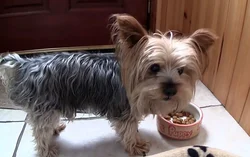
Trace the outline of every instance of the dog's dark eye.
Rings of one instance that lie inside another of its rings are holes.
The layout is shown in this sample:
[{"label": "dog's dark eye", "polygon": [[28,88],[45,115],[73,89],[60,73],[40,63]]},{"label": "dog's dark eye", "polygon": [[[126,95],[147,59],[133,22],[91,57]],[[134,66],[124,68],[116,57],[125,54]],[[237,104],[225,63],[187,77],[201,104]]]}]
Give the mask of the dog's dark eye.
[{"label": "dog's dark eye", "polygon": [[178,69],[178,72],[180,76],[184,71],[184,67],[182,67]]},{"label": "dog's dark eye", "polygon": [[151,72],[156,73],[160,71],[160,67],[159,64],[153,64],[153,66],[152,64],[150,68]]}]

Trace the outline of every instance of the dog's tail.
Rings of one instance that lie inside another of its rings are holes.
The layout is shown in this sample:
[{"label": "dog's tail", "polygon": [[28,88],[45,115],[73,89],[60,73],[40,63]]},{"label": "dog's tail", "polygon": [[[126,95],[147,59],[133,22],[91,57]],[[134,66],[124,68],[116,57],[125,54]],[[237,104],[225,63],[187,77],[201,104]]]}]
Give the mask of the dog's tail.
[{"label": "dog's tail", "polygon": [[23,59],[17,54],[6,54],[8,55],[3,56],[5,55],[0,56],[0,78],[3,82],[4,85],[8,85],[9,80],[14,76],[14,71],[15,67],[24,61],[24,59]]}]

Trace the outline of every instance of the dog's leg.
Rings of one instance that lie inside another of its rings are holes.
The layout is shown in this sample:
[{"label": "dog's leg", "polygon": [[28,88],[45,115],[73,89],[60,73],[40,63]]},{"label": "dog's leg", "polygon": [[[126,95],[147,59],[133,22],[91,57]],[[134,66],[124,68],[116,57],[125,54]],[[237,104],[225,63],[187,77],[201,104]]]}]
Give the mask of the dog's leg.
[{"label": "dog's leg", "polygon": [[126,151],[131,155],[143,155],[148,152],[149,152],[150,147],[150,143],[142,139],[140,134],[138,131],[138,120],[135,119],[137,118],[131,117],[126,120],[114,121],[112,121],[112,124],[117,132],[121,138],[121,142],[124,146]]},{"label": "dog's leg", "polygon": [[33,135],[35,139],[36,143],[36,147],[38,154],[39,157],[57,157],[58,155],[58,150],[57,146],[53,141],[53,137],[55,130],[58,126],[60,119],[60,114],[56,111],[48,111],[45,113],[41,114],[36,112],[36,115],[34,112],[29,114],[29,118],[33,127]]}]

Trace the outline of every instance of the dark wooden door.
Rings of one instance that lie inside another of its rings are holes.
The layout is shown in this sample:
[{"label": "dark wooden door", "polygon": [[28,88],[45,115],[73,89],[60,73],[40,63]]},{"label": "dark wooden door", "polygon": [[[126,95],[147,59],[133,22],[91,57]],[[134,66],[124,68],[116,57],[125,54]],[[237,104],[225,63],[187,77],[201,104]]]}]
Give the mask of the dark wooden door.
[{"label": "dark wooden door", "polygon": [[105,45],[111,44],[109,32],[107,25],[109,16],[114,13],[128,13],[134,16],[146,27],[147,21],[147,0],[0,0],[0,52],[25,50],[45,48],[80,46]]}]

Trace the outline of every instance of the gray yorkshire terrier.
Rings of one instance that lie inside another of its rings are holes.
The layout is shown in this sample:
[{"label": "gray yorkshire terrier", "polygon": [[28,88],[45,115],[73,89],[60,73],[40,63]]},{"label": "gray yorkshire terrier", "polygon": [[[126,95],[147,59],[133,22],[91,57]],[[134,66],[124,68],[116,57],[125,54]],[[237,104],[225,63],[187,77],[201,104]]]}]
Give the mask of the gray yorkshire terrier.
[{"label": "gray yorkshire terrier", "polygon": [[199,77],[207,62],[207,53],[209,49],[215,42],[216,35],[205,29],[201,29],[188,36],[179,36],[172,32],[149,34],[134,17],[124,14],[116,14],[110,17],[112,23],[111,36],[113,41],[117,48],[115,54],[65,53],[46,54],[33,57],[21,57],[17,54],[8,54],[0,60],[0,75],[9,97],[16,105],[20,106],[28,113],[29,121],[33,128],[33,135],[36,141],[36,146],[39,157],[55,157],[59,154],[57,145],[53,141],[53,136],[57,134],[65,128],[65,124],[60,124],[60,117],[62,116],[73,120],[77,110],[84,111],[90,111],[95,114],[107,117],[111,124],[118,134],[125,149],[131,155],[142,155],[149,151],[150,143],[141,138],[138,130],[138,123],[146,116],[150,114],[160,114],[165,115],[173,111],[180,111],[190,102],[195,90],[195,84]]}]

